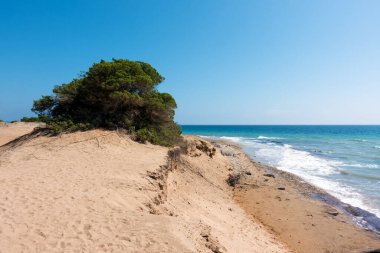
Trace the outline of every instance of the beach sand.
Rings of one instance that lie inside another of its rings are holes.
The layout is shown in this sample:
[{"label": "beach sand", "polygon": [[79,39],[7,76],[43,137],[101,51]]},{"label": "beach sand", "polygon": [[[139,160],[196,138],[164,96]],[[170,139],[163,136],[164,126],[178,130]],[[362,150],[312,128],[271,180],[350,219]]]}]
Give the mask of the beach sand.
[{"label": "beach sand", "polygon": [[0,122],[0,146],[6,144],[6,143],[19,137],[29,133],[35,128],[39,126],[43,126],[43,124],[37,123],[27,123],[17,122],[10,124],[8,124],[4,122]]},{"label": "beach sand", "polygon": [[188,154],[178,157],[174,151],[168,157],[168,148],[146,144],[139,144],[133,141],[127,136],[114,131],[93,130],[52,137],[37,134],[32,134],[10,141],[33,130],[30,124],[17,123],[0,127],[1,144],[0,151],[0,252],[181,252],[292,252],[277,237],[248,215],[234,199],[234,190],[225,181],[231,171],[230,161],[217,150],[213,151],[211,145],[195,137],[187,137],[190,143]]}]

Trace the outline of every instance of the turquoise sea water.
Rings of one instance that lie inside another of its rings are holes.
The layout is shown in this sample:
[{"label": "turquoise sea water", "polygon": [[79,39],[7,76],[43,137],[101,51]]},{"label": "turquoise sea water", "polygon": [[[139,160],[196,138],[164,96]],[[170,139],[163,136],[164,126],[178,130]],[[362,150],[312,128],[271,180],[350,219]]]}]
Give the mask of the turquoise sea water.
[{"label": "turquoise sea water", "polygon": [[242,144],[244,151],[250,155],[253,159],[299,176],[310,183],[322,188],[345,203],[364,209],[380,217],[380,126],[260,126],[208,126],[182,125],[183,134],[192,134],[206,137],[226,139]]}]

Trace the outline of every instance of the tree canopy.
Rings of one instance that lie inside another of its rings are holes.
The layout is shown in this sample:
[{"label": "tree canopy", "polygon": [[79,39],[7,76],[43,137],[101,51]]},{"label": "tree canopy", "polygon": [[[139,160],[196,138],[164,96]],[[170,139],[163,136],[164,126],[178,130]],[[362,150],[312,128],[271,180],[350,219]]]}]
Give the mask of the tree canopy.
[{"label": "tree canopy", "polygon": [[34,102],[32,110],[55,132],[83,130],[94,128],[104,128],[111,129],[122,128],[135,131],[136,138],[141,141],[149,141],[156,144],[169,146],[179,140],[181,132],[179,127],[174,121],[174,111],[177,105],[171,94],[158,92],[156,88],[164,79],[150,64],[142,62],[122,59],[114,59],[110,62],[102,60],[91,67],[78,78],[71,81],[55,87],[51,96],[43,96]]}]

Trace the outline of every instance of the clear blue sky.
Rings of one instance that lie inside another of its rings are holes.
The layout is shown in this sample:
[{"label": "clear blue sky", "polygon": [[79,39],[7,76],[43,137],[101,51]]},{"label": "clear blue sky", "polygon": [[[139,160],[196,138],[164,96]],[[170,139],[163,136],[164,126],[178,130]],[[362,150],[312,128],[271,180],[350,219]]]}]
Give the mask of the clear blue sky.
[{"label": "clear blue sky", "polygon": [[0,119],[11,120],[31,114],[32,100],[50,93],[54,85],[70,81],[82,71],[101,59],[124,58],[149,62],[166,78],[159,90],[172,93],[177,101],[176,121],[182,124],[380,124],[380,1],[336,1],[328,0],[302,1],[273,1],[179,0],[165,1],[123,0],[119,1],[73,0],[20,1],[2,0],[0,10]]}]

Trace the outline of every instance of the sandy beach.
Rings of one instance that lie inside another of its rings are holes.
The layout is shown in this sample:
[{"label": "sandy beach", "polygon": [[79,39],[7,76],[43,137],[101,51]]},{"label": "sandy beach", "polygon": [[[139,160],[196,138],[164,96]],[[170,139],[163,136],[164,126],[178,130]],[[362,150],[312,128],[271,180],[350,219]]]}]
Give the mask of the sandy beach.
[{"label": "sandy beach", "polygon": [[[228,143],[211,143],[196,136],[185,136],[188,143],[187,151],[181,154],[175,150],[149,144],[140,144],[133,141],[127,136],[116,131],[93,130],[51,137],[39,133],[27,134],[37,125],[17,123],[0,126],[0,252],[258,252],[362,252],[380,248],[380,240],[375,234],[357,227],[350,218],[329,206],[307,196],[313,191],[319,191],[296,179],[281,172],[253,162],[237,147]],[[232,181],[234,188],[226,182],[229,177],[239,175],[239,180]]]}]

